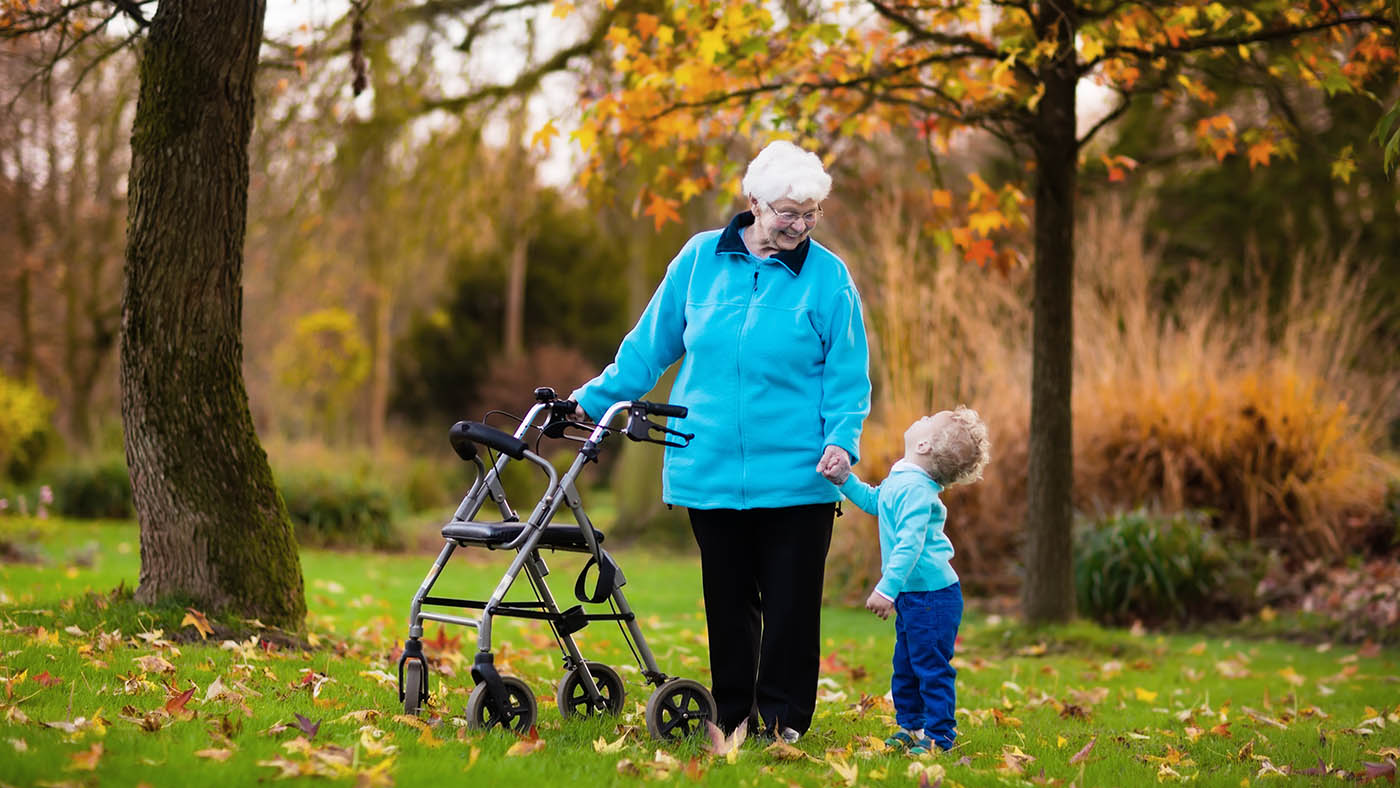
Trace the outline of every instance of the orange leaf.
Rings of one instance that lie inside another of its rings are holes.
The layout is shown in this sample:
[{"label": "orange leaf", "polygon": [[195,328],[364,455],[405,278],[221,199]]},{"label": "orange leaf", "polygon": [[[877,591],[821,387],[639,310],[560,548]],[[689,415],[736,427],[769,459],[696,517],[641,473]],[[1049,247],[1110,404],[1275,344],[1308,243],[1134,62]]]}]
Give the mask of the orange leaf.
[{"label": "orange leaf", "polygon": [[653,193],[647,207],[644,211],[644,215],[653,216],[655,228],[658,232],[667,221],[675,221],[679,223],[680,217],[677,211],[679,204],[676,200],[668,199]]},{"label": "orange leaf", "polygon": [[646,13],[638,13],[635,18],[635,28],[640,38],[644,40],[650,37],[657,29],[659,25],[659,18],[654,15]]},{"label": "orange leaf", "polygon": [[186,626],[194,626],[200,634],[202,639],[206,639],[208,635],[213,634],[213,630],[204,614],[192,608],[187,608],[187,613],[179,624],[182,628]]},{"label": "orange leaf", "polygon": [[1271,155],[1275,152],[1276,148],[1271,140],[1265,139],[1255,143],[1249,146],[1248,151],[1249,166],[1252,170],[1256,165],[1267,166]]},{"label": "orange leaf", "polygon": [[69,756],[72,763],[69,768],[73,770],[84,771],[94,771],[103,754],[104,748],[100,742],[92,745],[88,750],[76,753]]},{"label": "orange leaf", "polygon": [[993,242],[989,239],[984,238],[973,242],[966,250],[964,254],[965,261],[975,263],[981,267],[985,267],[987,263],[995,257],[995,250]]}]

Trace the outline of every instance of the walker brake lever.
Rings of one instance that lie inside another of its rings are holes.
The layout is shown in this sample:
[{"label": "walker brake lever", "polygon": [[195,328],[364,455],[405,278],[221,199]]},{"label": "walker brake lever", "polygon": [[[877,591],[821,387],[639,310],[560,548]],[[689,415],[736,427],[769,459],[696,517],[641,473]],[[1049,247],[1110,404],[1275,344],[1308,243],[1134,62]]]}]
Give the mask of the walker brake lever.
[{"label": "walker brake lever", "polygon": [[[693,438],[695,434],[681,432],[660,424],[655,423],[646,418],[646,408],[633,407],[630,412],[629,419],[625,432],[626,436],[633,441],[657,443],[666,446],[680,448],[685,448]],[[685,442],[680,442],[661,439],[653,439],[650,434],[655,431],[681,438]]]}]

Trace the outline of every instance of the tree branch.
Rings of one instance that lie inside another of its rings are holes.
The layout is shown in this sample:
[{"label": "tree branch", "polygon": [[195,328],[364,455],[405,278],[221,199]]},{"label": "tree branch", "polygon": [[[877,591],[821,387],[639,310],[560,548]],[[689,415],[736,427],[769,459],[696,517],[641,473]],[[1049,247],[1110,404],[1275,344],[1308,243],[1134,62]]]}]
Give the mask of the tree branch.
[{"label": "tree branch", "polygon": [[1125,113],[1131,105],[1133,92],[1120,91],[1120,102],[1114,109],[1094,124],[1076,143],[1076,149],[1082,149],[1103,128],[1115,121]]},{"label": "tree branch", "polygon": [[1241,45],[1288,39],[1341,26],[1372,24],[1388,29],[1394,29],[1394,24],[1384,16],[1372,15],[1345,16],[1304,26],[1279,28],[1241,35],[1222,37],[1207,37],[1188,39],[1175,46],[1147,48],[1117,45],[1106,47],[1103,54],[1081,67],[1081,74],[1086,72],[1103,60],[1125,54],[1132,55],[1140,59],[1152,59],[1206,49],[1236,47]]},{"label": "tree branch", "polygon": [[919,40],[926,40],[946,46],[962,48],[974,56],[994,60],[1004,59],[1005,55],[986,42],[969,35],[955,35],[927,29],[921,26],[914,20],[900,13],[882,0],[868,0],[869,4],[883,17],[907,29],[911,36]]}]

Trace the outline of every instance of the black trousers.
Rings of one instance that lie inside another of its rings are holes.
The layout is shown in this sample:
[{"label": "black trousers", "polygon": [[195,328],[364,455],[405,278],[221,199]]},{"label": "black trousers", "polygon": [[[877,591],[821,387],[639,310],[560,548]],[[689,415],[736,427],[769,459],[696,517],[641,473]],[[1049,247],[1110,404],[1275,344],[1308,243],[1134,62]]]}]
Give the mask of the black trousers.
[{"label": "black trousers", "polygon": [[804,733],[809,729],[815,708],[820,656],[820,613],[825,562],[832,534],[834,504],[826,503],[769,509],[690,509],[689,516],[701,556],[713,691],[721,727],[728,733],[747,719],[750,734],[757,733],[760,718],[773,733],[785,727]]}]

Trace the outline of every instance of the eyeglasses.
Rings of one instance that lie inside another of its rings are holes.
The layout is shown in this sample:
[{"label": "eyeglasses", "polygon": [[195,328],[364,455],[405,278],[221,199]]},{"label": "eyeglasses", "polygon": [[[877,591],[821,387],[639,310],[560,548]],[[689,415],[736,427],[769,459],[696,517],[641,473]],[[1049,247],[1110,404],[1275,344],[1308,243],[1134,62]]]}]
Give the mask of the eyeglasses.
[{"label": "eyeglasses", "polygon": [[778,222],[783,225],[789,225],[794,224],[799,220],[803,220],[808,227],[815,225],[823,216],[823,212],[821,208],[805,213],[799,213],[788,211],[777,211],[769,202],[768,207],[773,213]]}]

